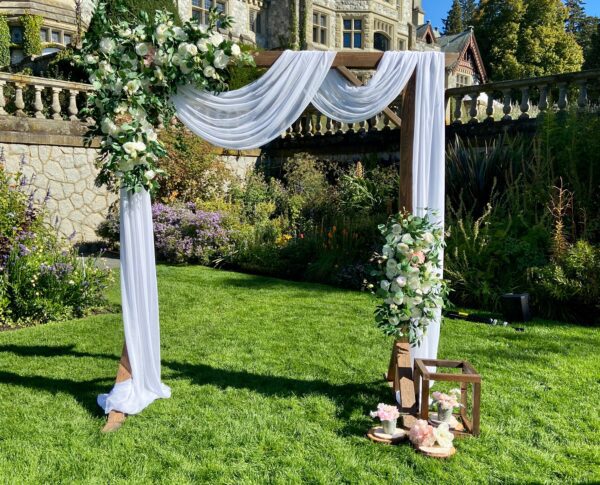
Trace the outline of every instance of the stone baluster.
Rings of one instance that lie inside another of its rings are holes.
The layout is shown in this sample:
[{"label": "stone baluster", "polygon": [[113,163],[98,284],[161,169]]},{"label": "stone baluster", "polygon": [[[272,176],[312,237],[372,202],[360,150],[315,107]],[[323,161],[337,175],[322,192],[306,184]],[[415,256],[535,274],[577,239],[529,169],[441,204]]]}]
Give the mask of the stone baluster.
[{"label": "stone baluster", "polygon": [[325,134],[328,135],[332,135],[335,127],[334,126],[333,120],[327,116],[325,126],[326,131]]},{"label": "stone baluster", "polygon": [[45,118],[43,111],[44,108],[42,98],[42,92],[44,88],[43,86],[36,85],[34,86],[35,90],[35,100],[34,104],[35,112],[35,117],[38,118]]},{"label": "stone baluster", "polygon": [[75,90],[69,90],[69,103],[68,110],[70,117],[69,117],[71,121],[74,121],[78,119],[77,114],[78,116],[77,98],[76,100],[78,93],[79,95],[79,91]]},{"label": "stone baluster", "polygon": [[357,125],[353,122],[347,124],[348,127],[347,132],[350,133],[356,133],[355,126]]},{"label": "stone baluster", "polygon": [[334,133],[338,135],[343,134],[344,130],[343,129],[343,123],[335,120],[334,125],[336,128],[335,130],[334,128]]},{"label": "stone baluster", "polygon": [[302,133],[302,118],[300,117],[294,124],[294,137],[296,138],[301,137]]},{"label": "stone baluster", "polygon": [[384,128],[383,126],[383,131],[391,130],[390,124],[391,122],[390,118],[384,112],[383,117],[383,122]]},{"label": "stone baluster", "polygon": [[59,96],[62,90],[63,89],[54,87],[52,90],[52,105],[51,105],[53,112],[52,118],[56,120],[62,119],[61,110],[60,98]]},{"label": "stone baluster", "polygon": [[26,85],[22,83],[15,83],[15,105],[17,109],[16,116],[24,117],[27,115],[24,111],[25,105],[23,97],[23,89]]},{"label": "stone baluster", "polygon": [[358,123],[359,129],[358,128],[358,133],[362,133],[361,134],[366,132],[367,123],[366,120],[363,120]]},{"label": "stone baluster", "polygon": [[377,114],[369,120],[369,131],[377,131],[378,129],[379,118],[380,116],[381,115]]},{"label": "stone baluster", "polygon": [[521,114],[518,119],[529,119],[530,117],[528,112],[530,108],[530,103],[529,105],[530,98],[530,94],[529,87],[521,87],[521,101],[520,106]]},{"label": "stone baluster", "polygon": [[493,122],[494,120],[494,93],[492,92],[488,92],[487,94],[488,98],[487,102],[486,113],[487,117],[485,121],[488,122]]},{"label": "stone baluster", "polygon": [[477,118],[478,114],[478,104],[479,92],[477,91],[473,91],[470,95],[471,98],[470,109],[469,113],[470,117],[469,123],[470,123],[474,124],[479,122]]},{"label": "stone baluster", "polygon": [[538,105],[541,115],[543,115],[547,112],[549,105],[548,98],[549,90],[548,85],[539,85],[540,95],[539,101]]},{"label": "stone baluster", "polygon": [[317,113],[315,128],[315,135],[317,136],[321,136],[322,134],[323,125],[322,122],[322,115],[319,113]]},{"label": "stone baluster", "polygon": [[308,112],[306,115],[305,113],[304,132],[304,136],[307,137],[312,137],[313,135],[312,115]]},{"label": "stone baluster", "polygon": [[588,103],[588,84],[586,79],[585,79],[583,80],[582,80],[577,83],[579,87],[579,94],[578,101],[577,101],[579,109],[583,110],[587,107]]},{"label": "stone baluster", "polygon": [[564,82],[562,82],[558,84],[559,90],[559,94],[558,107],[560,111],[561,112],[565,112],[568,106],[568,100],[567,95],[568,83]]},{"label": "stone baluster", "polygon": [[453,115],[454,121],[453,119],[453,124],[462,124],[462,107],[463,95],[457,95],[454,97],[455,101],[455,107]]},{"label": "stone baluster", "polygon": [[504,98],[503,103],[503,111],[504,115],[502,119],[504,121],[508,121],[512,120],[511,111],[512,113],[512,104],[511,89],[509,88],[510,89],[506,89],[502,90]]},{"label": "stone baluster", "polygon": [[4,81],[0,81],[0,115],[7,115],[7,113],[5,110],[6,102],[4,94],[4,87],[7,83]]}]

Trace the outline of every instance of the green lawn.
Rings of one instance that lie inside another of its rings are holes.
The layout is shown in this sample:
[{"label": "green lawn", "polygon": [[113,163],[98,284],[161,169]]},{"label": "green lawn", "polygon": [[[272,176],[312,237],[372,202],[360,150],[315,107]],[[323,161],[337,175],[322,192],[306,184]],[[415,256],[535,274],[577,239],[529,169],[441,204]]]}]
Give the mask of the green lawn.
[{"label": "green lawn", "polygon": [[[367,414],[381,400],[391,401],[390,392],[380,378],[387,364],[391,344],[372,324],[373,299],[368,295],[312,285],[194,267],[162,267],[158,267],[161,310],[164,381],[173,388],[172,399],[157,401],[139,416],[131,417],[117,434],[101,435],[103,418],[95,403],[96,395],[111,388],[122,343],[120,315],[105,315],[0,334],[0,483],[33,483],[202,482],[221,483],[485,483],[600,482],[600,341],[598,329],[540,322],[528,324],[524,333],[505,328],[449,320],[443,327],[440,357],[469,359],[483,376],[481,438],[458,441],[456,457],[444,462],[419,456],[407,445],[396,447],[374,444],[362,437],[373,420]],[[112,289],[111,300],[118,301],[118,288]]]}]

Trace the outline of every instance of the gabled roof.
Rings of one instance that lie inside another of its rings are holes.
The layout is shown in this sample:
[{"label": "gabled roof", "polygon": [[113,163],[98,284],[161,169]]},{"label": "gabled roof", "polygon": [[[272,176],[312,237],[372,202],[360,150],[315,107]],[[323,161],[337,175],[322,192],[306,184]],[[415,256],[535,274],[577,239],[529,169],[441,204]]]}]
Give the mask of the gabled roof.
[{"label": "gabled roof", "polygon": [[416,36],[417,40],[426,41],[428,36],[430,36],[431,42],[429,43],[435,43],[437,38],[436,34],[430,22],[428,22],[419,26],[418,25],[416,32]]},{"label": "gabled roof", "polygon": [[487,75],[473,29],[469,29],[458,34],[440,36],[437,40],[437,43],[446,57],[446,69],[451,71],[455,69],[460,61],[465,59],[467,52],[471,50],[474,62],[478,72],[481,82],[484,83],[487,79]]}]

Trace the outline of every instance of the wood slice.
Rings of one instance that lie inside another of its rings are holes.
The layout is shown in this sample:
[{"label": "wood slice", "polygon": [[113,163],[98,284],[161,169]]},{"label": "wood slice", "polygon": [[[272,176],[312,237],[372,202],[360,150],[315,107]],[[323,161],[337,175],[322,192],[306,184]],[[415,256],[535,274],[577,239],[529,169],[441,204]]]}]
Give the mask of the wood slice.
[{"label": "wood slice", "polygon": [[384,434],[383,427],[373,427],[368,431],[366,436],[371,440],[375,442],[387,444],[397,444],[407,439],[408,433],[404,430],[400,428],[396,428],[396,432],[393,436],[388,434]]},{"label": "wood slice", "polygon": [[[466,431],[464,426],[457,417],[453,415],[450,422],[448,424],[451,432],[455,431],[462,432]],[[437,419],[438,413],[433,412],[429,414],[429,420],[428,418],[429,423],[435,427],[439,426],[442,423]]]},{"label": "wood slice", "polygon": [[424,446],[416,447],[417,451],[429,457],[436,458],[444,459],[453,456],[456,452],[455,447],[447,448],[442,448],[438,446],[434,446],[428,447]]}]

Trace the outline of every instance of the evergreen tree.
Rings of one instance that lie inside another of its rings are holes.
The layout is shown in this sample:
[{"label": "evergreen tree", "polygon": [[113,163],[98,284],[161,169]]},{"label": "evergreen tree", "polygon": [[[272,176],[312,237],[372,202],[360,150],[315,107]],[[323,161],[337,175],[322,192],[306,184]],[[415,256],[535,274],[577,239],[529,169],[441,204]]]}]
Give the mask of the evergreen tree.
[{"label": "evergreen tree", "polygon": [[481,0],[475,19],[476,34],[483,58],[491,77],[496,80],[539,76],[579,70],[583,63],[583,53],[573,34],[565,31],[568,11],[561,0]]},{"label": "evergreen tree", "polygon": [[472,25],[473,25],[474,18],[477,10],[477,0],[460,0],[460,3],[462,11],[462,22],[465,29]]},{"label": "evergreen tree", "polygon": [[600,68],[600,19],[596,18],[597,23],[595,32],[591,37],[590,47],[587,53],[584,69],[596,69]]},{"label": "evergreen tree", "polygon": [[585,12],[585,2],[582,0],[565,0],[565,5],[568,11],[568,17],[566,21],[566,31],[576,35],[581,29],[582,24],[585,20],[587,16]]},{"label": "evergreen tree", "polygon": [[459,33],[464,31],[464,26],[462,21],[463,15],[460,0],[453,0],[453,3],[446,19],[443,20],[444,28],[444,35],[450,35]]}]

